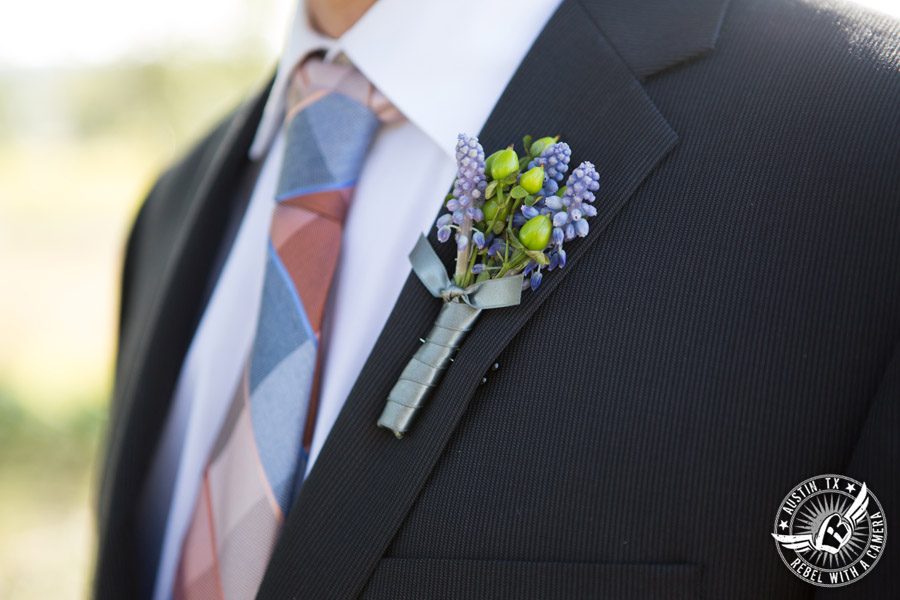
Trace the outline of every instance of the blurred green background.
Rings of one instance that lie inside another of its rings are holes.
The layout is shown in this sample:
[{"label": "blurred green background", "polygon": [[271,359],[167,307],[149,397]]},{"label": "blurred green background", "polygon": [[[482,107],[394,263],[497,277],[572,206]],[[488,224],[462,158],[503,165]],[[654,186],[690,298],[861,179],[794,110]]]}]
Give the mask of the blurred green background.
[{"label": "blurred green background", "polygon": [[[269,77],[285,38],[295,0],[156,0],[149,4],[97,0],[33,0],[0,6],[0,600],[65,599],[86,597],[93,558],[97,452],[103,439],[115,347],[119,275],[125,237],[140,200],[161,168],[176,158],[214,122]],[[900,16],[900,0],[860,0],[865,4]]]},{"label": "blurred green background", "polygon": [[125,237],[142,197],[157,173],[271,74],[284,40],[293,6],[292,0],[159,0],[144,6],[107,0],[61,1],[31,0],[0,8],[0,600],[85,598],[88,589],[94,549],[94,513],[98,450],[103,440],[115,345],[119,275]]}]

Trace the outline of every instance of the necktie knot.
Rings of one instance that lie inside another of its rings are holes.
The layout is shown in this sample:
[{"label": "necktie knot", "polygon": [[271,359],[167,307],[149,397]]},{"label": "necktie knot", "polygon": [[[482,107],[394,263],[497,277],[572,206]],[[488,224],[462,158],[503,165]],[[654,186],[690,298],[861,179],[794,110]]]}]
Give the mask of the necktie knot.
[{"label": "necktie knot", "polygon": [[400,119],[401,115],[381,93],[352,65],[346,62],[326,62],[317,53],[302,62],[294,71],[288,93],[288,106],[285,121],[285,151],[276,200],[342,222],[347,213],[351,199],[350,188],[355,184],[368,148],[376,132],[383,123]]},{"label": "necktie knot", "polygon": [[293,72],[288,93],[288,103],[287,120],[305,107],[328,94],[335,93],[351,98],[370,109],[382,123],[391,123],[403,119],[402,115],[381,92],[376,89],[351,63],[343,61],[326,62],[317,54],[313,54],[304,60]]}]

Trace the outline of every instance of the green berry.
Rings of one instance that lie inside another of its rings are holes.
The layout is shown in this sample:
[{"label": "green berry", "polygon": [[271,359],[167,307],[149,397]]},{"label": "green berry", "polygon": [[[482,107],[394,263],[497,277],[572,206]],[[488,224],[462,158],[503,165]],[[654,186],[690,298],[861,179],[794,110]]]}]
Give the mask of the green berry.
[{"label": "green berry", "polygon": [[525,173],[520,177],[519,184],[530,194],[535,194],[540,191],[543,186],[544,178],[544,171],[543,167],[539,166],[531,169]]},{"label": "green berry", "polygon": [[497,221],[504,221],[508,217],[509,209],[508,205],[505,202],[502,210],[499,210],[499,206],[496,199],[492,198],[485,203],[482,208],[485,216],[485,220],[489,223],[495,220],[495,216]]},{"label": "green berry", "polygon": [[492,166],[494,161],[498,155],[502,152],[502,150],[498,150],[486,158],[485,163],[485,172],[489,175],[491,172]]},{"label": "green berry", "polygon": [[514,151],[508,148],[497,153],[491,164],[490,169],[491,177],[495,180],[501,180],[517,170],[519,165],[518,158]]},{"label": "green berry", "polygon": [[526,222],[521,228],[519,232],[519,239],[526,248],[535,251],[540,251],[546,248],[551,236],[552,230],[552,223],[548,215],[538,215]]},{"label": "green berry", "polygon": [[533,142],[529,150],[530,155],[537,158],[541,153],[547,146],[555,143],[556,139],[552,137],[545,137],[537,140]]}]

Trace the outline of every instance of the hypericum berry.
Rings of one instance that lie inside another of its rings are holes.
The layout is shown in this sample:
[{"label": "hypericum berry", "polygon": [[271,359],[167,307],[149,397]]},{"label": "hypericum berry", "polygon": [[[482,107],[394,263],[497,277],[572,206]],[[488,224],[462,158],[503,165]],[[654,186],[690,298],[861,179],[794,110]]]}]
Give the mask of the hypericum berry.
[{"label": "hypericum berry", "polygon": [[519,165],[518,158],[512,149],[508,148],[499,152],[492,162],[490,171],[491,177],[495,180],[499,180],[504,178],[517,170]]},{"label": "hypericum berry", "polygon": [[556,139],[552,137],[545,137],[537,140],[532,143],[529,150],[529,154],[533,157],[538,157],[541,153],[547,146],[552,144],[556,142]]},{"label": "hypericum berry", "polygon": [[487,158],[485,162],[485,172],[490,174],[493,163],[496,158],[503,150],[498,150],[493,153],[489,156]]},{"label": "hypericum berry", "polygon": [[483,212],[485,217],[488,222],[497,221],[505,221],[508,216],[509,208],[505,203],[501,211],[496,200],[493,198],[485,203],[483,207]]},{"label": "hypericum berry", "polygon": [[519,184],[530,194],[535,194],[539,192],[543,186],[545,176],[543,167],[539,166],[532,168],[520,176]]},{"label": "hypericum berry", "polygon": [[522,244],[530,250],[537,251],[543,250],[549,242],[553,227],[549,217],[545,215],[539,215],[530,219],[523,225],[519,231],[519,238]]}]

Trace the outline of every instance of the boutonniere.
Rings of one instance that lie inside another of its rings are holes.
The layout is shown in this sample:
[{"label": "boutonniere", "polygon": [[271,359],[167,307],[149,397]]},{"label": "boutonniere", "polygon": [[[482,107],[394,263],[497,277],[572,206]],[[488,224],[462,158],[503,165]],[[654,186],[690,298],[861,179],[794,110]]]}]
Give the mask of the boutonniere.
[{"label": "boutonniere", "polygon": [[389,395],[377,425],[390,429],[399,439],[408,432],[416,415],[425,405],[430,395],[483,310],[519,305],[522,290],[539,288],[545,272],[566,266],[565,242],[588,235],[588,218],[596,215],[594,191],[599,190],[599,176],[593,164],[585,161],[569,172],[571,148],[556,137],[544,137],[534,141],[528,135],[523,141],[525,152],[519,156],[512,146],[487,156],[476,137],[460,134],[456,148],[457,174],[452,191],[445,200],[446,212],[436,222],[438,242],[445,243],[453,238],[457,251],[454,274],[449,275],[425,237],[421,236],[410,256],[413,270],[432,295],[441,299],[444,303],[430,332],[404,369]]}]

